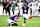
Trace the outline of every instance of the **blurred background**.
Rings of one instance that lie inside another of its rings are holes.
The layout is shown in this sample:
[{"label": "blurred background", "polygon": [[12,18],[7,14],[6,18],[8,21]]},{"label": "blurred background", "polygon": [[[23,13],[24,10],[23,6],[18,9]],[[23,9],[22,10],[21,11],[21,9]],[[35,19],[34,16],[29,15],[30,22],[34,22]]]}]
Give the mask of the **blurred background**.
[{"label": "blurred background", "polygon": [[[30,9],[31,13],[29,14],[32,16],[40,16],[40,0],[0,0],[0,16],[12,16],[17,12],[12,10],[14,10],[18,8],[18,7],[21,8],[22,7],[24,3],[28,3],[28,5]],[[22,11],[23,10],[18,10],[18,13],[21,14],[20,16],[22,16]],[[32,5],[34,4],[35,6]],[[35,5],[35,4],[36,4],[37,5]]]},{"label": "blurred background", "polygon": [[[24,21],[24,18],[22,17],[23,13],[23,9],[16,10],[16,9],[21,8],[23,8],[21,7],[25,5],[23,4],[29,4],[26,6],[28,6],[30,10],[30,14],[28,11],[28,15],[30,16],[34,16],[30,19],[28,18],[27,22],[25,27],[40,27],[40,0],[0,0],[0,27],[7,27],[8,21],[7,23],[7,18],[8,20],[10,16],[13,16],[17,14],[19,15],[19,18],[16,20],[21,22],[17,22],[18,26],[13,26],[16,27],[24,27],[22,25]],[[9,25],[8,27],[10,27]],[[13,27],[12,25],[11,27]],[[21,17],[20,18],[20,16],[21,16]]]}]

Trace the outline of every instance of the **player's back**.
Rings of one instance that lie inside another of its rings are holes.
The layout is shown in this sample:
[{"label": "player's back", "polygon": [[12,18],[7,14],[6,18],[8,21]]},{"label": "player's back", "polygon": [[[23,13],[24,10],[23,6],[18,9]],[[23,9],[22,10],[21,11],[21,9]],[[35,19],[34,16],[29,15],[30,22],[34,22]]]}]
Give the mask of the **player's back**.
[{"label": "player's back", "polygon": [[15,16],[20,17],[17,15],[14,16],[9,18],[9,19],[14,20],[15,17],[17,17]]}]

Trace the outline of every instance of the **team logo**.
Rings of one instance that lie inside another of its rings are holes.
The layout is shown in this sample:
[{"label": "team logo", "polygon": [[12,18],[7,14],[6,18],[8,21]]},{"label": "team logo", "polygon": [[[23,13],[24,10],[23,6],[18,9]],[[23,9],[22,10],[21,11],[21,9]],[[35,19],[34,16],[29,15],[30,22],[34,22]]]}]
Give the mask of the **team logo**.
[{"label": "team logo", "polygon": [[24,10],[25,14],[27,11],[28,10]]}]

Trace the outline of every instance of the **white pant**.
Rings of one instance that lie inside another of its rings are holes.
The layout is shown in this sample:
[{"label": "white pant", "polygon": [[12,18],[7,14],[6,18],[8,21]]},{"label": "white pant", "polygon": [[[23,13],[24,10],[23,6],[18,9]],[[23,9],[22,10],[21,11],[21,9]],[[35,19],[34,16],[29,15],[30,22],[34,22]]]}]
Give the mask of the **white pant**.
[{"label": "white pant", "polygon": [[13,20],[9,19],[8,18],[7,22],[10,23],[15,22]]},{"label": "white pant", "polygon": [[26,19],[28,19],[28,15],[27,14],[23,14],[23,17]]}]

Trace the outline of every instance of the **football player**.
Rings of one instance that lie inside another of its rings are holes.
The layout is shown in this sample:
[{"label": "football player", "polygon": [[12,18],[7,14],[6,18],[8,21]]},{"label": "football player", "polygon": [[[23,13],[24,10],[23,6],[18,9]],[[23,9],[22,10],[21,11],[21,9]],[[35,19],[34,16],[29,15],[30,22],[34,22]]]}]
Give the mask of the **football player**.
[{"label": "football player", "polygon": [[25,4],[23,4],[25,5],[21,8],[18,9],[23,9],[23,15],[24,21],[23,25],[24,27],[26,22],[27,23],[28,16],[28,12],[30,12],[30,10],[27,3]]},{"label": "football player", "polygon": [[29,8],[27,4],[26,4],[22,7],[23,11],[23,15],[24,21],[23,25],[24,27],[26,22],[27,24],[28,14],[28,10],[30,12]]},{"label": "football player", "polygon": [[11,17],[7,20],[9,24],[6,26],[16,25],[17,26],[16,20],[17,20],[19,16],[17,15],[13,15],[15,16]]},{"label": "football player", "polygon": [[32,16],[38,16],[36,15],[37,9],[37,3],[38,1],[33,0],[33,2],[29,3],[32,7]]},{"label": "football player", "polygon": [[38,16],[40,16],[40,0],[38,2]]}]

